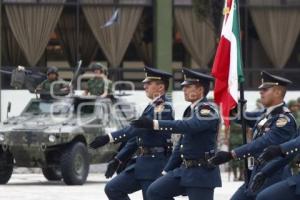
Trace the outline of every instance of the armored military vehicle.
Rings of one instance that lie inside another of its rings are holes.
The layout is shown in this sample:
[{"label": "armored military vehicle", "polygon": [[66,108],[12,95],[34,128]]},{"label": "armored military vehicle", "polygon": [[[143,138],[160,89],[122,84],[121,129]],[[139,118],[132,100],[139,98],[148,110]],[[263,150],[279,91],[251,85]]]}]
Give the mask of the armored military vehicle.
[{"label": "armored military vehicle", "polygon": [[114,154],[118,147],[115,143],[94,151],[87,146],[96,136],[121,128],[127,125],[131,119],[135,117],[134,105],[125,101],[121,97],[117,98],[91,98],[74,96],[57,99],[43,99],[37,98],[31,100],[19,116],[9,118],[0,124],[0,184],[6,184],[12,175],[14,166],[34,168],[40,167],[46,179],[50,181],[62,180],[68,185],[79,185],[84,184],[88,176],[90,164],[107,162]]}]

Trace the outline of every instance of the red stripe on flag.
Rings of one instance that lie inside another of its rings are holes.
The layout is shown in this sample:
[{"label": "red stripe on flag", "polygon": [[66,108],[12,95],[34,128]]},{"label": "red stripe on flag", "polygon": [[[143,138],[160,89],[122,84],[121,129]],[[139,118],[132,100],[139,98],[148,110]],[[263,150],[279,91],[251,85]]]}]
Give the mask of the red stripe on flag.
[{"label": "red stripe on flag", "polygon": [[212,71],[212,75],[217,79],[215,79],[214,98],[216,103],[221,107],[223,119],[226,126],[229,126],[229,114],[231,109],[232,109],[236,106],[236,102],[235,101],[232,97],[229,92],[228,79],[229,75],[230,59],[230,50],[231,46],[230,42],[226,38],[222,36],[219,44],[217,50],[214,62]]},{"label": "red stripe on flag", "polygon": [[229,73],[230,59],[230,48],[231,46],[230,41],[229,41],[223,36],[222,36],[217,49],[212,70],[212,74],[215,78],[226,81],[227,83]]}]

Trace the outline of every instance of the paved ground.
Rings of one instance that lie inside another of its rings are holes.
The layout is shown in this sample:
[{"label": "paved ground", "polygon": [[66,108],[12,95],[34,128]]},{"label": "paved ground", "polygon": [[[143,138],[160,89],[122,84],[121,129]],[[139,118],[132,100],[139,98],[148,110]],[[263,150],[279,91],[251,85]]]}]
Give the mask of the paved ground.
[{"label": "paved ground", "polygon": [[[107,200],[104,191],[104,186],[107,181],[102,174],[89,174],[88,180],[86,184],[82,186],[67,186],[60,182],[50,182],[46,181],[42,174],[13,174],[12,178],[7,185],[0,186],[0,200],[4,199],[7,200]],[[227,174],[222,174],[223,182],[223,187],[216,189],[215,194],[215,200],[228,200],[233,193],[241,184],[241,182],[228,182]],[[129,196],[134,200],[142,200],[141,193],[137,192]],[[175,200],[187,200],[187,197],[179,197]]]}]

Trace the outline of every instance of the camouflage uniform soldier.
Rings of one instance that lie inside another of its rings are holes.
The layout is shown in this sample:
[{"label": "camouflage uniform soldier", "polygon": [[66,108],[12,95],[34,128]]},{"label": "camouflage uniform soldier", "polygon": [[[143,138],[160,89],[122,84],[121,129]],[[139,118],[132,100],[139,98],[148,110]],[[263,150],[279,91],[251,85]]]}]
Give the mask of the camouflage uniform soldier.
[{"label": "camouflage uniform soldier", "polygon": [[297,125],[300,125],[300,115],[299,111],[300,113],[299,104],[296,100],[290,100],[288,103],[288,107],[292,113],[295,118],[297,122]]},{"label": "camouflage uniform soldier", "polygon": [[92,64],[91,68],[93,71],[95,75],[95,77],[87,82],[87,87],[85,91],[85,95],[89,95],[87,94],[94,95],[104,97],[108,96],[107,95],[112,93],[112,81],[107,78],[106,76],[107,72],[107,68],[99,63],[94,63],[96,64]]},{"label": "camouflage uniform soldier", "polygon": [[297,103],[300,104],[300,97],[297,98]]},{"label": "camouflage uniform soldier", "polygon": [[[298,97],[297,100],[298,110],[297,115],[300,119],[300,97]],[[298,127],[300,125],[300,123],[299,125],[300,120],[296,119],[297,123],[298,121]]]},{"label": "camouflage uniform soldier", "polygon": [[[242,145],[243,143],[242,130],[241,125],[235,123],[231,123],[230,127],[229,136],[229,149],[230,151]],[[229,166],[233,172],[234,177],[234,181],[243,180],[243,168],[244,170],[243,162],[239,161],[230,161],[229,164]],[[239,176],[238,178],[238,174],[239,172]]]},{"label": "camouflage uniform soldier", "polygon": [[[297,123],[297,126],[299,126],[300,122],[299,104],[296,100],[295,100],[290,100],[287,105],[294,117]],[[300,160],[300,155],[296,155],[298,156],[295,156],[290,164],[289,164],[292,171],[292,174],[298,174],[300,172],[299,168]]]},{"label": "camouflage uniform soldier", "polygon": [[45,98],[49,98],[51,94],[51,87],[53,87],[54,96],[55,95],[65,95],[68,93],[69,89],[67,85],[63,83],[56,83],[52,86],[50,85],[56,81],[63,81],[63,80],[59,78],[58,71],[59,70],[55,67],[49,67],[47,71],[47,79],[43,81],[40,85],[37,86],[36,91],[38,93],[39,93],[44,96],[40,98],[46,97],[44,95],[48,96]]},{"label": "camouflage uniform soldier", "polygon": [[105,97],[108,95],[112,95],[113,92],[112,89],[113,82],[109,79],[108,78],[108,70],[106,66],[102,66],[102,73],[103,71],[102,77],[104,81],[104,93],[100,96]]}]

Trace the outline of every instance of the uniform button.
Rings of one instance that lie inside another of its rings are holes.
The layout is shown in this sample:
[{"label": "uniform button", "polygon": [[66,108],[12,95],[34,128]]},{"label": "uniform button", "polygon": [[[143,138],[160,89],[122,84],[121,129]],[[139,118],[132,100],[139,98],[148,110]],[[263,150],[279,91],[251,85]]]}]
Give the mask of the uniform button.
[{"label": "uniform button", "polygon": [[119,138],[122,138],[122,136],[119,136]]},{"label": "uniform button", "polygon": [[248,157],[249,156],[252,154],[248,153]]},{"label": "uniform button", "polygon": [[295,151],[291,150],[291,154],[292,153]]},{"label": "uniform button", "polygon": [[185,155],[181,154],[181,158],[184,158],[184,156]]},{"label": "uniform button", "polygon": [[286,152],[286,155],[289,155],[289,152]]},{"label": "uniform button", "polygon": [[172,128],[169,129],[172,130]]},{"label": "uniform button", "polygon": [[140,141],[141,141],[141,138],[137,139]]},{"label": "uniform button", "polygon": [[168,128],[165,128],[165,130],[168,130]]},{"label": "uniform button", "polygon": [[114,140],[117,140],[119,138],[114,138]]},{"label": "uniform button", "polygon": [[181,148],[183,148],[183,145],[180,145]]},{"label": "uniform button", "polygon": [[244,158],[246,158],[246,155],[243,155]]},{"label": "uniform button", "polygon": [[295,151],[298,151],[298,148],[295,148]]},{"label": "uniform button", "polygon": [[163,128],[160,128],[160,130],[163,130]]},{"label": "uniform button", "polygon": [[122,135],[125,137],[126,137],[126,134]]},{"label": "uniform button", "polygon": [[200,167],[201,165],[199,162],[198,166]]}]

